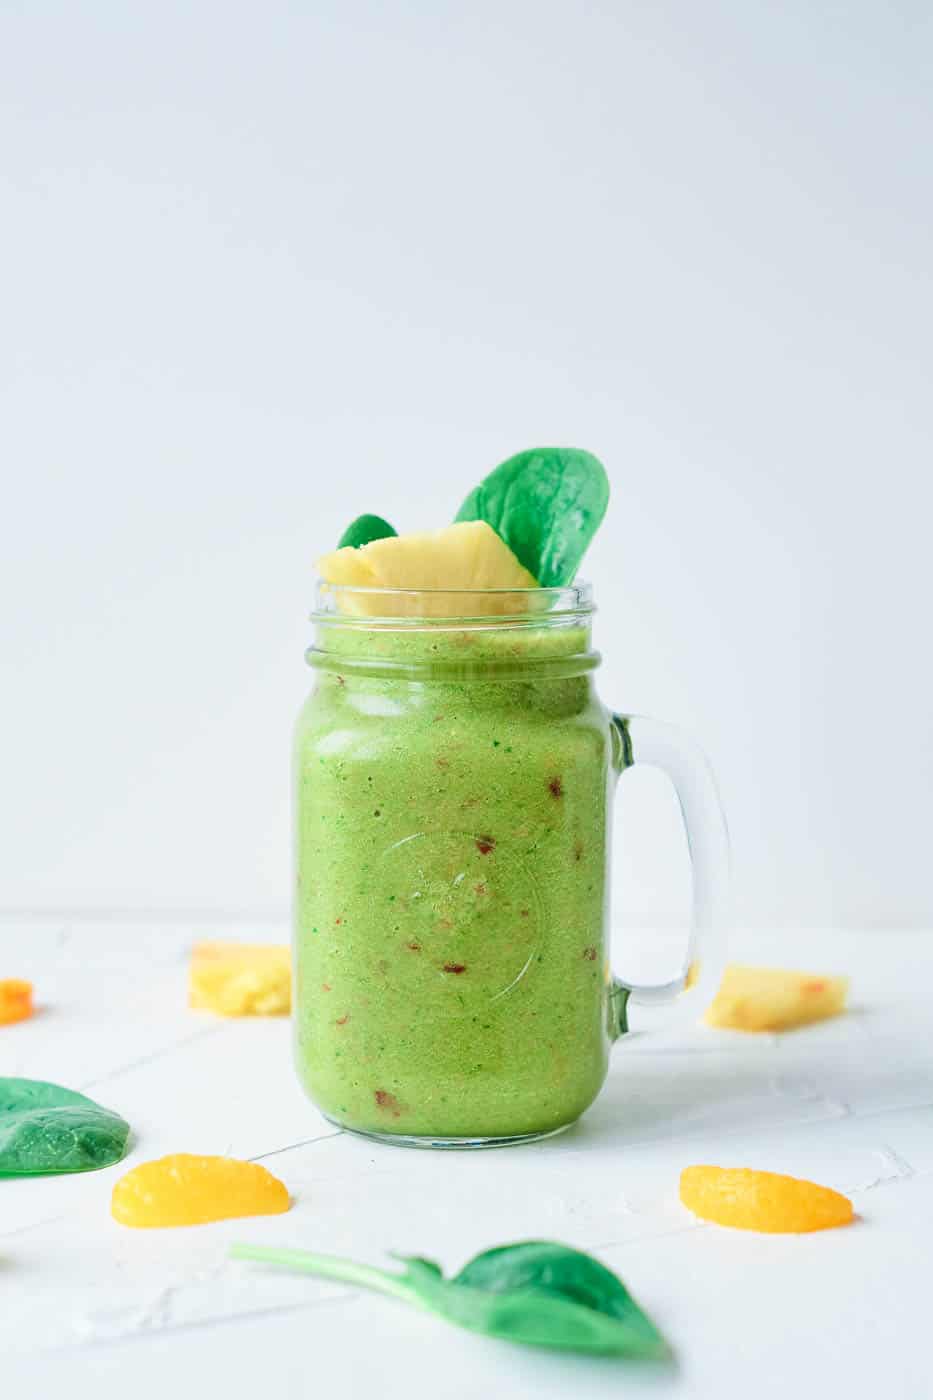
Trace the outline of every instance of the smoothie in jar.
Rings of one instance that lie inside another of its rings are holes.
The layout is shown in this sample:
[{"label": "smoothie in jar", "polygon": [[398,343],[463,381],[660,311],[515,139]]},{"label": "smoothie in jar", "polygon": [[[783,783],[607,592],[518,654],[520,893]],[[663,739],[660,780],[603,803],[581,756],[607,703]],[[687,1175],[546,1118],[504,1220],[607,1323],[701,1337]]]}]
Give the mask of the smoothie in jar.
[{"label": "smoothie in jar", "polygon": [[573,589],[578,604],[570,620],[403,623],[371,627],[336,616],[318,619],[315,687],[299,719],[295,750],[297,810],[296,1048],[299,1073],[310,1096],[331,1119],[355,1130],[431,1139],[505,1138],[552,1131],[573,1122],[595,1098],[606,1072],[609,1045],[607,960],[603,937],[606,890],[607,811],[614,729],[593,690],[587,594]]},{"label": "smoothie in jar", "polygon": [[310,1097],[332,1121],[353,1130],[409,1141],[474,1145],[550,1133],[572,1123],[594,1099],[605,1077],[610,1039],[620,1029],[604,944],[609,786],[620,735],[594,692],[590,590],[572,583],[577,565],[607,506],[608,482],[602,465],[589,452],[562,448],[529,450],[503,462],[468,494],[452,524],[434,532],[399,536],[381,516],[361,515],[345,530],[336,550],[317,561],[321,580],[310,659],[315,686],[299,717],[294,752],[296,807],[295,1031],[297,1071]]}]

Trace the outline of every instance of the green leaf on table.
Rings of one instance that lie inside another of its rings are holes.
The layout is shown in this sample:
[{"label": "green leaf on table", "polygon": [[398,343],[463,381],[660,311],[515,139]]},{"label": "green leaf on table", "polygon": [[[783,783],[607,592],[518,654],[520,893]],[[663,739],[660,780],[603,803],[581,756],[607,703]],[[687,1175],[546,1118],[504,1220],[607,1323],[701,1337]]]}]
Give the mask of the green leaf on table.
[{"label": "green leaf on table", "polygon": [[61,1174],[95,1170],[117,1163],[125,1155],[130,1129],[125,1120],[80,1093],[44,1081],[16,1078],[0,1078],[0,1176]]},{"label": "green leaf on table", "polygon": [[503,462],[472,491],[457,513],[456,521],[483,520],[493,528],[542,587],[561,586],[572,582],[585,552],[605,514],[609,496],[609,483],[604,467],[592,453],[572,448],[533,448],[520,453]]},{"label": "green leaf on table", "polygon": [[405,1269],[399,1274],[329,1256],[293,1250],[233,1245],[232,1257],[263,1262],[384,1292],[474,1332],[524,1344],[631,1358],[669,1358],[671,1353],[662,1335],[636,1304],[619,1278],[590,1255],[553,1242],[525,1242],[491,1249],[475,1257],[458,1274],[447,1280],[434,1262],[416,1257],[399,1258]]},{"label": "green leaf on table", "polygon": [[344,531],[338,543],[338,548],[351,547],[358,548],[375,540],[396,536],[397,532],[392,525],[379,516],[371,514],[363,514],[356,518]]}]

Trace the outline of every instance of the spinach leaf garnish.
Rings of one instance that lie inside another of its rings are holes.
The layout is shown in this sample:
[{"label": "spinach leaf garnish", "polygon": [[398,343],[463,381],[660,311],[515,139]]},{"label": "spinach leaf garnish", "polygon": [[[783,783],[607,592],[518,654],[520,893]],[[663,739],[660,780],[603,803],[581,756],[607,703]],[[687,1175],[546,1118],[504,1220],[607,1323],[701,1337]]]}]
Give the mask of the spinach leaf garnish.
[{"label": "spinach leaf garnish", "polygon": [[456,1275],[446,1280],[436,1263],[422,1258],[397,1256],[405,1268],[398,1274],[330,1256],[297,1250],[233,1245],[232,1256],[326,1277],[389,1294],[469,1330],[519,1343],[592,1353],[637,1358],[670,1358],[668,1344],[615,1274],[589,1255],[553,1242],[525,1242],[494,1248],[476,1256]]},{"label": "spinach leaf garnish", "polygon": [[358,548],[375,540],[395,536],[397,533],[393,526],[379,516],[371,514],[363,514],[356,518],[344,531],[338,543],[338,548],[351,547]]},{"label": "spinach leaf garnish", "polygon": [[582,558],[605,513],[609,496],[609,482],[604,468],[597,458],[584,450],[569,448],[535,448],[519,453],[499,465],[471,492],[457,514],[456,521],[482,520],[491,525],[542,587],[566,585],[572,582]]},{"label": "spinach leaf garnish", "polygon": [[80,1093],[43,1081],[15,1078],[0,1078],[0,1176],[45,1175],[97,1170],[120,1161],[125,1153],[130,1131],[129,1125],[117,1114],[102,1107]]}]

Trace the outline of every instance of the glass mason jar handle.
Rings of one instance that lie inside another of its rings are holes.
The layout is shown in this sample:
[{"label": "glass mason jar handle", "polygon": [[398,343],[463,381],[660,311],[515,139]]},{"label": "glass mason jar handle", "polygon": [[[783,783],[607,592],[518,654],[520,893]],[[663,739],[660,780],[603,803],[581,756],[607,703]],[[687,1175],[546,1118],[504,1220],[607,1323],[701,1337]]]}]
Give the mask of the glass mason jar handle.
[{"label": "glass mason jar handle", "polygon": [[627,1011],[629,1004],[651,1008],[650,1025],[670,1026],[694,1020],[717,992],[725,964],[730,917],[730,847],[726,822],[713,773],[703,752],[692,740],[673,727],[645,717],[613,715],[614,765],[619,776],[637,763],[658,767],[671,778],[681,808],[692,868],[692,923],[682,974],[670,982],[643,986],[614,978],[610,995],[610,1033],[614,1039],[628,1030]]}]

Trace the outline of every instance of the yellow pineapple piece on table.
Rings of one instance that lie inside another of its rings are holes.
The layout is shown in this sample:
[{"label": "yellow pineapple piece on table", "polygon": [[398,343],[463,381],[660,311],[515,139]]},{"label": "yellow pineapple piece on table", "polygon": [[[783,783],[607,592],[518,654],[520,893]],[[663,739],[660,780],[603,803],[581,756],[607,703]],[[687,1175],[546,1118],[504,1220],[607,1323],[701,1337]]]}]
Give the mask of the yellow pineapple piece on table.
[{"label": "yellow pineapple piece on table", "polygon": [[[358,548],[351,545],[322,556],[315,565],[325,583],[362,589],[447,590],[455,596],[445,599],[442,595],[429,600],[400,597],[377,600],[380,613],[391,608],[391,615],[455,616],[463,613],[469,601],[455,595],[475,590],[507,590],[503,598],[495,601],[493,611],[519,611],[525,605],[519,591],[537,587],[537,583],[495,531],[484,521],[460,522],[437,531],[378,539]],[[373,613],[377,601],[364,594],[340,596],[341,610],[364,616]]]},{"label": "yellow pineapple piece on table", "polygon": [[799,972],[731,964],[726,969],[718,992],[704,1018],[710,1026],[751,1031],[775,1031],[797,1027],[837,1015],[845,1009],[849,983],[849,978],[824,976]]},{"label": "yellow pineapple piece on table", "polygon": [[849,1224],[853,1218],[853,1205],[847,1197],[829,1188],[804,1180],[772,1172],[698,1165],[683,1169],[680,1180],[680,1197],[683,1204],[700,1218],[723,1226],[769,1233],[804,1233]]},{"label": "yellow pineapple piece on table", "polygon": [[287,1015],[291,1008],[291,955],[288,946],[248,945],[231,942],[205,942],[197,943],[192,952],[189,970],[189,1004],[192,1008],[210,1010],[224,1016]]}]

